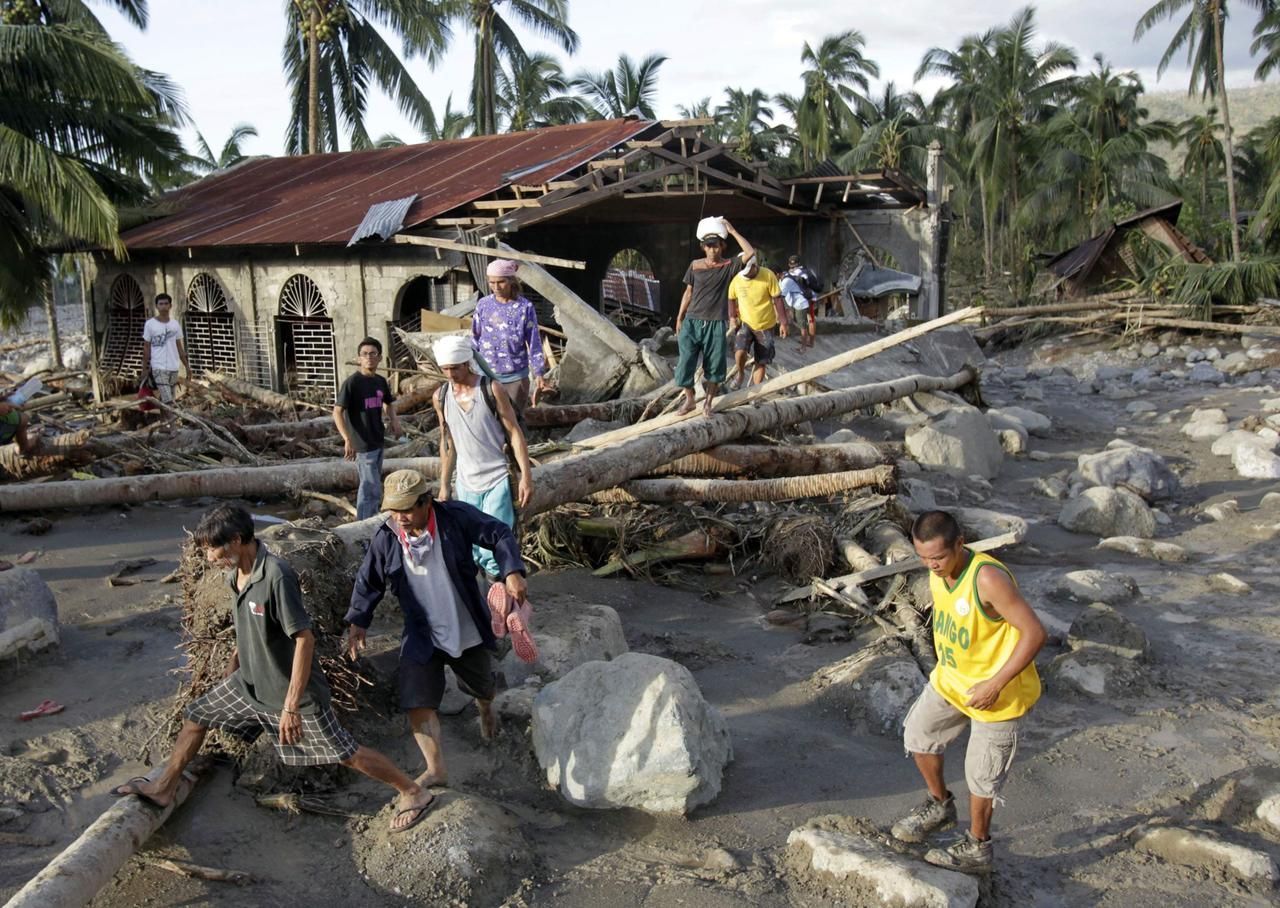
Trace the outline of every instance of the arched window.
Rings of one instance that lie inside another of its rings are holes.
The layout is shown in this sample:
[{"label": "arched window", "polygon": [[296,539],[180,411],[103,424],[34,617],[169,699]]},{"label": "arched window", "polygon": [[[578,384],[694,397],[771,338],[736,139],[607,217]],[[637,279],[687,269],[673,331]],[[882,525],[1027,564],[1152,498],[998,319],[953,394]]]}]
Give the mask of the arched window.
[{"label": "arched window", "polygon": [[228,298],[221,284],[211,275],[203,272],[196,275],[191,282],[187,295],[188,312],[201,313],[225,313],[229,311]]},{"label": "arched window", "polygon": [[110,287],[106,329],[100,364],[102,371],[107,374],[116,373],[129,382],[141,371],[143,347],[142,334],[147,317],[147,309],[143,292],[137,280],[129,274],[121,274],[115,278]]},{"label": "arched window", "polygon": [[187,291],[187,305],[183,317],[184,340],[192,373],[198,375],[206,371],[217,371],[232,375],[236,375],[238,345],[236,340],[235,317],[230,310],[227,296],[223,287],[211,274],[201,272],[193,278]]},{"label": "arched window", "polygon": [[299,274],[290,277],[286,282],[281,292],[279,307],[280,316],[284,318],[307,319],[328,317],[326,303],[317,285],[309,277]]},{"label": "arched window", "polygon": [[281,384],[289,394],[318,403],[332,404],[337,390],[336,377],[337,373],[332,320],[328,316],[326,303],[318,286],[305,275],[295,274],[286,281],[281,291],[276,328],[277,363],[282,371]]}]

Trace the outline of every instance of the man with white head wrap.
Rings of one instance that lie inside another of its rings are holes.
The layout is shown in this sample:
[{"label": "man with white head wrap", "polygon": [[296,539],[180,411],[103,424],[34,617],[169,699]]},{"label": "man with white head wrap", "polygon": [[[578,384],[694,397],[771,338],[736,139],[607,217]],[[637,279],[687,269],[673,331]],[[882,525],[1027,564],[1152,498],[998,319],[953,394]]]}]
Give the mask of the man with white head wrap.
[{"label": "man with white head wrap", "polygon": [[[479,374],[470,337],[449,335],[433,343],[433,355],[446,380],[433,399],[441,430],[441,457],[440,500],[459,499],[514,528],[515,521],[506,448],[509,443],[519,468],[518,504],[524,508],[532,497],[533,489],[527,443],[511,400],[501,383]],[[498,565],[491,551],[476,546],[473,553],[477,565],[491,578],[498,576]]]}]

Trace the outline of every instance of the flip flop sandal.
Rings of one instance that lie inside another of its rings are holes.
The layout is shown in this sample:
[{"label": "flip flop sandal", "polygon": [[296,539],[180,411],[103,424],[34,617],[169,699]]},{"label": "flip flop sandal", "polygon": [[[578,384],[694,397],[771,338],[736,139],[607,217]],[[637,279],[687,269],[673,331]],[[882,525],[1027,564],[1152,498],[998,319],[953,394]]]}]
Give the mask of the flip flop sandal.
[{"label": "flip flop sandal", "polygon": [[507,618],[508,628],[510,632],[513,649],[519,659],[528,664],[534,664],[538,658],[538,650],[531,633],[530,626],[532,615],[532,609],[527,601],[517,607]]},{"label": "flip flop sandal", "polygon": [[434,805],[436,801],[436,797],[432,795],[429,801],[424,805],[402,809],[397,811],[393,820],[398,818],[406,814],[413,814],[414,816],[408,824],[400,827],[390,826],[390,832],[394,834],[405,832],[417,825],[422,819],[431,809]]},{"label": "flip flop sandal", "polygon": [[498,581],[490,586],[487,596],[487,600],[491,615],[491,628],[496,638],[506,637],[508,616],[511,610],[511,600],[504,584]]},{"label": "flip flop sandal", "polygon": [[56,714],[61,712],[66,708],[61,704],[50,699],[46,699],[39,704],[35,708],[20,713],[18,718],[22,721],[28,721],[43,716]]}]

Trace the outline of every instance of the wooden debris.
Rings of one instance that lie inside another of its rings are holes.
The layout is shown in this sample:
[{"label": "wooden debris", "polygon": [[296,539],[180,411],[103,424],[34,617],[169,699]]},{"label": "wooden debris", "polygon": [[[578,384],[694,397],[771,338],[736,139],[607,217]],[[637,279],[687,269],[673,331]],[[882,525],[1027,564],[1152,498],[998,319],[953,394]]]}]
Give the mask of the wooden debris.
[{"label": "wooden debris", "polygon": [[116,562],[112,567],[112,572],[106,579],[107,584],[112,587],[133,585],[143,582],[140,578],[130,578],[126,576],[147,567],[156,564],[158,560],[148,557],[130,560]]},{"label": "wooden debris", "polygon": [[209,867],[180,860],[142,856],[142,860],[148,865],[190,878],[216,882],[228,882],[238,885],[245,885],[254,881],[248,872]]},{"label": "wooden debris", "polygon": [[892,455],[889,449],[868,442],[842,444],[818,444],[786,447],[775,445],[721,445],[684,457],[651,471],[649,475],[716,476],[752,475],[762,477],[808,475],[869,468],[889,461]]},{"label": "wooden debris", "polygon": [[599,502],[674,501],[717,501],[736,502],[759,501],[784,501],[802,498],[825,497],[861,488],[874,488],[880,491],[891,491],[895,483],[895,469],[887,464],[870,469],[756,480],[728,479],[699,479],[680,477],[634,480],[614,488],[592,494],[590,500]]},{"label": "wooden debris", "polygon": [[633,570],[642,566],[664,561],[682,561],[714,558],[723,551],[723,545],[712,535],[702,530],[695,530],[661,545],[622,555],[593,572],[594,576],[602,577],[611,575],[623,570]]},{"label": "wooden debris", "polygon": [[357,516],[357,508],[345,499],[335,496],[303,489],[299,489],[294,493],[299,497],[312,499],[326,502],[340,508],[352,516]]}]

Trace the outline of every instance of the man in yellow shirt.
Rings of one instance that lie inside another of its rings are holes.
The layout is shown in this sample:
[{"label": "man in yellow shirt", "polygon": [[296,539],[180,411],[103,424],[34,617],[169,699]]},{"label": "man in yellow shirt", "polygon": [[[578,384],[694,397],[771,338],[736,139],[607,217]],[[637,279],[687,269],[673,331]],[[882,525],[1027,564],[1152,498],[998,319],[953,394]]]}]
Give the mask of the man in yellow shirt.
[{"label": "man in yellow shirt", "polygon": [[926,801],[893,827],[892,834],[902,841],[922,842],[933,832],[956,824],[955,800],[944,781],[943,750],[969,726],[971,732],[965,760],[965,774],[970,796],[970,830],[960,842],[945,849],[931,849],[924,858],[930,863],[968,873],[988,873],[993,861],[990,826],[994,802],[1014,757],[1021,720],[1039,698],[1041,687],[1033,660],[1047,638],[1042,624],[1020,592],[1009,570],[995,558],[966,549],[960,528],[952,515],[940,510],[919,514],[911,529],[914,549],[931,573],[930,586],[933,602],[933,638],[938,662],[918,700],[909,711],[904,724],[904,744],[929,788]]},{"label": "man in yellow shirt", "polygon": [[729,287],[730,330],[734,340],[735,373],[731,381],[731,388],[741,388],[748,352],[752,352],[755,359],[752,377],[753,385],[764,381],[766,365],[775,357],[775,337],[779,330],[783,338],[788,337],[788,318],[777,277],[771,270],[760,266],[755,255],[747,260],[745,269],[734,277]]}]

